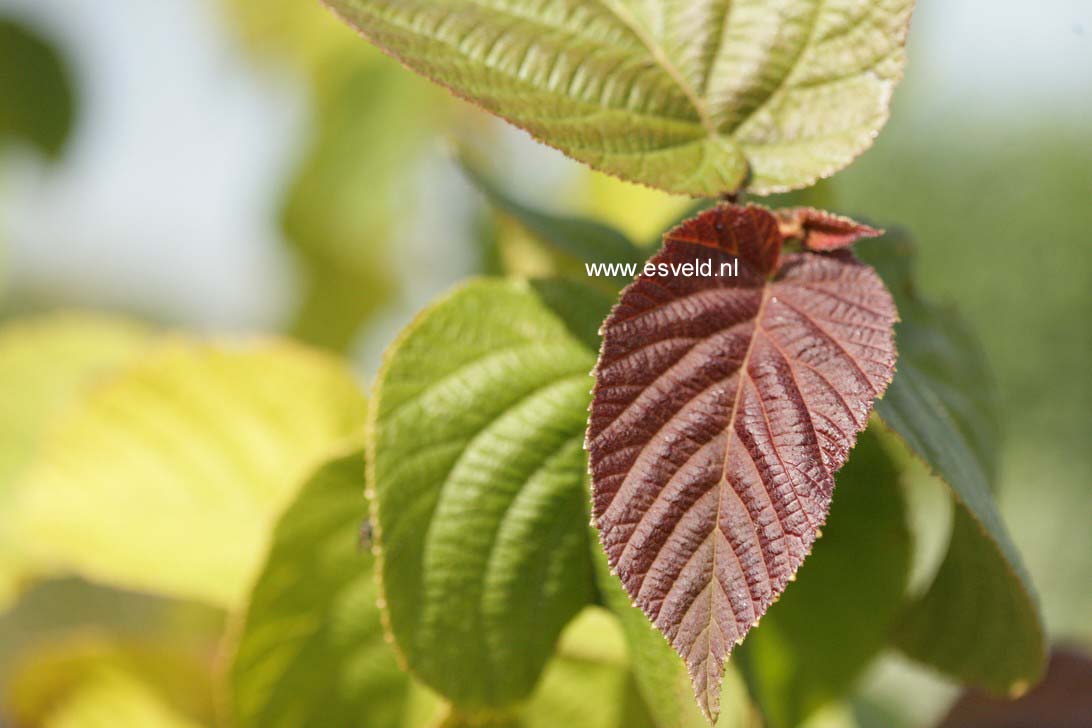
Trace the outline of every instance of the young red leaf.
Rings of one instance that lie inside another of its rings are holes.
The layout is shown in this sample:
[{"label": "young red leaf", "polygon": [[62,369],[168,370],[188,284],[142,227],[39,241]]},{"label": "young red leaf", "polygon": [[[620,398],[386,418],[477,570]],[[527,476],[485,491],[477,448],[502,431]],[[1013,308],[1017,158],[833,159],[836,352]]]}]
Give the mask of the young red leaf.
[{"label": "young red leaf", "polygon": [[805,248],[814,251],[830,251],[848,247],[861,238],[881,236],[883,231],[857,222],[851,219],[816,209],[800,207],[778,210],[776,214],[780,225],[781,234],[785,238],[801,238]]},{"label": "young red leaf", "polygon": [[[731,651],[783,591],[812,546],[827,515],[836,471],[842,466],[868,418],[873,400],[883,393],[892,378],[896,357],[893,330],[897,315],[890,295],[875,272],[845,251],[782,254],[783,237],[777,217],[764,207],[721,205],[683,224],[666,235],[664,248],[626,290],[604,326],[587,439],[593,483],[594,515],[609,562],[628,592],[686,661],[698,702],[711,722],[716,720],[723,667]],[[656,276],[661,266],[708,262],[714,276]]]}]

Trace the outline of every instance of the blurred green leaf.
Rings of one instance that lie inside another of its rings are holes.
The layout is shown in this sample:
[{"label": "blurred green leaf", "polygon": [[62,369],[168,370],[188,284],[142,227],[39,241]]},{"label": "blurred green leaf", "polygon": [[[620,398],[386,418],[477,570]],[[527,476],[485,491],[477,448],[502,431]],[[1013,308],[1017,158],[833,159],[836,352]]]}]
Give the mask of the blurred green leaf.
[{"label": "blurred green leaf", "polygon": [[293,0],[224,0],[239,34],[257,60],[288,67],[307,81],[312,102],[312,126],[300,164],[287,188],[281,215],[283,229],[301,267],[303,293],[291,330],[305,341],[340,351],[348,347],[364,322],[398,292],[392,279],[394,240],[412,232],[417,177],[435,130],[445,119],[445,99],[425,82],[403,73],[396,65],[365,44],[320,3],[300,3]]},{"label": "blurred green leaf", "polygon": [[393,63],[377,58],[332,69],[321,76],[315,90],[316,127],[310,149],[289,190],[283,213],[283,227],[303,266],[306,292],[292,329],[305,340],[339,350],[347,347],[363,321],[393,294],[390,278],[392,242],[397,233],[407,233],[413,219],[413,181],[434,127],[441,118],[434,91],[422,83],[407,79]]},{"label": "blurred green leaf", "polygon": [[[62,650],[62,654],[113,654],[121,646],[151,646],[172,654],[213,655],[222,637],[225,621],[223,611],[198,603],[175,600],[153,595],[119,590],[73,578],[38,580],[22,594],[16,604],[0,618],[0,685],[11,683],[22,662],[44,652],[50,655],[54,646],[75,648]],[[94,638],[94,645],[86,645],[82,640]]]},{"label": "blurred green leaf", "polygon": [[112,670],[102,670],[80,687],[79,691],[54,711],[46,721],[41,724],[43,728],[114,728],[119,725],[136,726],[143,728],[201,728],[203,724],[181,714],[165,703],[135,675]]},{"label": "blurred green leaf", "polygon": [[909,609],[897,631],[896,642],[909,655],[964,681],[1000,692],[1020,692],[1042,675],[1046,657],[1046,642],[1035,591],[996,508],[991,489],[997,450],[997,416],[992,382],[974,336],[953,311],[930,304],[916,296],[911,283],[912,247],[906,239],[898,236],[858,246],[860,256],[879,270],[895,297],[902,320],[896,329],[900,356],[897,374],[883,399],[876,404],[879,415],[948,486],[957,505],[948,553],[930,589]]},{"label": "blurred green leaf", "polygon": [[45,728],[113,728],[117,726],[138,726],[142,728],[195,728],[214,725],[211,654],[201,655],[144,644],[120,644],[84,637],[40,649],[21,664],[12,681],[6,687],[5,716],[17,725]]},{"label": "blurred green leaf", "polygon": [[13,139],[34,145],[43,153],[53,157],[59,156],[74,124],[76,102],[72,79],[64,60],[55,48],[34,30],[8,18],[0,18],[0,143]]},{"label": "blurred green leaf", "polygon": [[151,341],[151,333],[138,324],[125,320],[89,314],[57,314],[12,321],[0,328],[0,492],[5,491],[33,455],[44,428],[74,399],[120,364],[132,360],[137,352]]},{"label": "blurred green leaf", "polygon": [[589,349],[598,352],[600,345],[599,329],[614,304],[614,298],[595,288],[576,281],[560,278],[531,279],[530,284],[540,299],[569,328],[569,332]]},{"label": "blurred green leaf", "polygon": [[40,454],[13,496],[12,536],[43,569],[73,572],[114,585],[196,599],[229,608],[239,605],[262,558],[273,521],[313,468],[335,448],[360,435],[365,403],[350,373],[338,361],[286,342],[266,341],[233,345],[172,340],[159,346],[66,411],[51,429]]},{"label": "blurred green leaf", "polygon": [[21,547],[6,534],[10,510],[5,500],[17,479],[35,454],[45,429],[66,406],[113,368],[130,359],[150,340],[150,333],[135,323],[104,316],[69,314],[44,316],[11,322],[0,328],[0,505],[0,608],[10,603],[28,569],[20,555]]},{"label": "blurred green leaf", "polygon": [[312,81],[323,75],[331,64],[347,65],[378,56],[374,50],[359,42],[358,36],[343,24],[319,2],[299,2],[295,0],[223,0],[228,17],[240,38],[255,57],[282,64],[286,62],[296,71],[304,74]]},{"label": "blurred green leaf", "polygon": [[[1026,113],[999,113],[987,104],[971,112],[947,103],[924,110],[935,91],[935,77],[927,70],[919,79],[903,115],[883,133],[875,149],[833,180],[845,209],[865,210],[876,220],[896,221],[912,230],[921,248],[915,277],[923,292],[956,302],[982,343],[1002,399],[1005,439],[997,453],[1001,512],[1036,586],[1049,630],[1092,643],[1092,558],[1092,498],[1088,497],[1092,474],[1090,442],[1092,321],[1092,247],[1087,241],[1092,225],[1092,127],[1076,106],[1058,106],[1048,112],[1029,106]],[[947,5],[936,5],[936,13],[948,13]]]},{"label": "blurred green leaf", "polygon": [[773,605],[737,653],[751,689],[761,707],[768,727],[796,726],[822,706],[845,695],[861,672],[886,644],[903,603],[911,556],[910,536],[905,516],[897,468],[872,431],[863,432],[846,466],[838,473],[831,513],[820,539],[798,576],[779,601]]},{"label": "blurred green leaf", "polygon": [[[503,191],[498,183],[490,178],[464,154],[459,155],[459,162],[465,174],[495,209],[515,220],[533,236],[556,251],[582,262],[599,263],[643,263],[647,255],[618,230],[593,220],[546,213],[520,203]],[[626,278],[620,282],[629,282]]]},{"label": "blurred green leaf", "polygon": [[625,641],[617,620],[610,612],[595,606],[587,608],[569,623],[559,638],[556,654],[549,662],[531,699],[518,710],[489,714],[469,715],[455,711],[444,724],[445,728],[584,728],[657,728],[637,690],[627,657]]},{"label": "blurred green leaf", "polygon": [[[709,724],[695,700],[685,664],[659,631],[655,629],[641,610],[632,604],[619,579],[611,573],[605,554],[596,541],[593,552],[598,587],[606,605],[619,619],[625,639],[629,659],[637,685],[658,728],[708,728]],[[751,706],[745,685],[731,662],[727,667],[721,688],[720,713],[715,728],[745,728],[753,725]]]},{"label": "blurred green leaf", "polygon": [[414,70],[530,132],[534,137],[597,169],[671,192],[710,197],[745,187],[760,193],[805,186],[842,168],[871,144],[887,117],[888,102],[905,62],[904,46],[913,0],[874,0],[848,8],[807,0],[778,3],[714,1],[691,7],[658,0],[644,3],[576,1],[563,7],[522,0],[495,5],[445,1],[331,0],[330,4],[348,23]]},{"label": "blurred green leaf", "polygon": [[593,597],[587,546],[583,438],[595,353],[579,341],[526,282],[485,279],[469,282],[429,307],[401,336],[385,356],[370,409],[369,462],[381,554],[380,573],[393,636],[411,671],[469,715],[507,708],[529,697],[564,625]]},{"label": "blurred green leaf", "polygon": [[364,457],[357,452],[334,460],[315,473],[280,520],[275,531],[272,548],[252,594],[245,625],[231,671],[238,726],[270,728],[348,726],[355,728],[387,728],[402,725],[411,681],[398,667],[392,647],[384,640],[370,549],[361,543],[361,524],[367,520],[367,503],[363,495]]},{"label": "blurred green leaf", "polygon": [[525,710],[524,728],[657,728],[637,690],[628,659],[624,638],[617,620],[612,614],[599,607],[589,607],[574,619],[561,635],[556,656],[547,666],[536,692]]}]

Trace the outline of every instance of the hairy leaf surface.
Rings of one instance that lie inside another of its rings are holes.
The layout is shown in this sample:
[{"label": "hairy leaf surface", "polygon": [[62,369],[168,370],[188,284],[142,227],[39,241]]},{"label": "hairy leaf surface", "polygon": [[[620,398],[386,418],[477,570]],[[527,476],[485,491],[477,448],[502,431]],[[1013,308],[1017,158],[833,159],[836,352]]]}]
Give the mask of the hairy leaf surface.
[{"label": "hairy leaf surface", "polygon": [[897,633],[896,643],[908,654],[962,680],[1000,692],[1018,692],[1041,676],[1046,661],[1046,641],[1035,590],[997,509],[992,493],[999,437],[995,394],[989,372],[976,340],[955,311],[923,301],[914,294],[910,279],[911,246],[902,238],[891,243],[862,246],[862,255],[874,263],[891,285],[904,320],[897,330],[902,359],[886,398],[876,406],[881,417],[948,486],[957,505],[948,553],[930,589],[909,609]]},{"label": "hairy leaf surface", "polygon": [[67,410],[45,438],[41,452],[20,484],[13,507],[12,530],[34,560],[47,569],[73,573],[116,586],[186,597],[229,608],[238,606],[261,562],[273,522],[317,464],[348,440],[359,437],[364,417],[364,399],[351,374],[336,360],[286,342],[270,341],[237,345],[170,340],[155,347],[137,362],[114,375]]},{"label": "hairy leaf surface", "polygon": [[867,422],[873,400],[884,392],[893,375],[895,307],[876,273],[846,251],[782,253],[783,240],[776,217],[765,208],[722,205],[672,230],[654,264],[712,263],[714,272],[737,260],[739,276],[642,276],[626,290],[605,325],[587,438],[593,481],[594,514],[609,561],[630,594],[686,661],[699,703],[709,718],[715,719],[723,666],[730,652],[781,593],[809,551],[827,514],[836,473]]},{"label": "hairy leaf surface", "polygon": [[586,531],[585,458],[581,445],[595,354],[527,283],[480,279],[464,285],[423,313],[388,351],[376,383],[369,428],[369,485],[373,489],[382,586],[393,638],[411,671],[469,715],[509,708],[529,696],[564,624],[591,599],[592,587]]},{"label": "hairy leaf surface", "polygon": [[912,0],[711,0],[689,3],[642,0],[326,0],[333,9],[368,38],[409,67],[529,131],[535,137],[600,170],[672,192],[711,197],[746,186],[761,193],[805,186],[843,167],[870,144],[887,117],[890,95],[902,72]]}]

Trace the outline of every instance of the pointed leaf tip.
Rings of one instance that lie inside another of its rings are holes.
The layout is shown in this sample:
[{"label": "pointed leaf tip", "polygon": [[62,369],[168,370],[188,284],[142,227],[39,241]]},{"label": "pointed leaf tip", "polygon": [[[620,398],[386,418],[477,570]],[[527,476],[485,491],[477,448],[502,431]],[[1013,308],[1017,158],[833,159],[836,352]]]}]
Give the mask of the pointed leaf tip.
[{"label": "pointed leaf tip", "polygon": [[686,662],[700,707],[712,722],[717,716],[720,681],[730,652],[784,589],[809,551],[828,512],[834,477],[867,423],[873,400],[884,392],[894,373],[894,301],[875,272],[845,251],[781,253],[784,240],[777,216],[762,207],[721,205],[671,230],[651,269],[709,262],[710,276],[641,276],[626,289],[604,328],[588,431],[595,522],[611,566],[630,595]]}]

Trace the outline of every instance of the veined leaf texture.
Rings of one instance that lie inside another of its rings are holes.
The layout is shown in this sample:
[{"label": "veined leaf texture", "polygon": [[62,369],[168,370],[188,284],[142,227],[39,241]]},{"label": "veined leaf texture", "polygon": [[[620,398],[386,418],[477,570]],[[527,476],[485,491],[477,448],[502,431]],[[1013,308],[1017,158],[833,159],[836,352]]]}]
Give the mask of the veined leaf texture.
[{"label": "veined leaf texture", "polygon": [[595,168],[626,179],[677,193],[711,197],[745,187],[760,194],[804,187],[844,167],[870,145],[887,118],[890,97],[906,63],[904,47],[914,0],[458,0],[325,0],[345,21],[406,66],[530,132],[534,137]]},{"label": "veined leaf texture", "polygon": [[[783,591],[810,550],[828,513],[836,471],[844,464],[872,407],[892,379],[896,357],[893,329],[897,317],[893,299],[873,269],[857,261],[848,250],[810,251],[806,231],[789,230],[806,241],[802,252],[784,253],[783,221],[763,207],[724,204],[680,225],[665,237],[665,248],[650,262],[674,265],[711,261],[713,272],[738,259],[738,276],[641,276],[627,288],[604,326],[587,439],[593,483],[593,515],[612,568],[630,595],[686,661],[698,702],[712,723],[716,719],[723,666],[732,650]],[[840,243],[877,232],[861,225]]]}]

